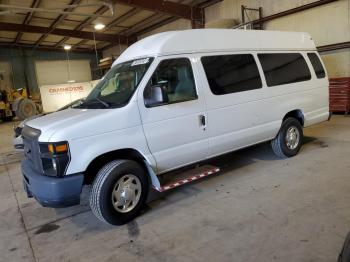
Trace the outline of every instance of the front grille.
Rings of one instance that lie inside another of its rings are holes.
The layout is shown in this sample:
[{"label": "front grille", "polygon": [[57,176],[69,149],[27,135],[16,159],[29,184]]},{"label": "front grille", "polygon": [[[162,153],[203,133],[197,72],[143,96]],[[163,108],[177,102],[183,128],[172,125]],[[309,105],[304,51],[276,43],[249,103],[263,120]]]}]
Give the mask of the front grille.
[{"label": "front grille", "polygon": [[36,170],[41,173],[43,172],[40,154],[39,145],[38,139],[41,133],[41,131],[28,126],[24,126],[22,133],[23,142],[24,146],[24,150],[25,158],[32,167]]}]

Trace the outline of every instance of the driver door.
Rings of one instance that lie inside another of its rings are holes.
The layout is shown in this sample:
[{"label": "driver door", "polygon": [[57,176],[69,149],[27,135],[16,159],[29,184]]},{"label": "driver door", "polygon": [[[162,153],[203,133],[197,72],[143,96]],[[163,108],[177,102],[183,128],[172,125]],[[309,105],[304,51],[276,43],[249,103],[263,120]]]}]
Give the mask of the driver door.
[{"label": "driver door", "polygon": [[[206,129],[206,110],[204,98],[196,80],[197,71],[193,70],[193,66],[198,62],[195,58],[191,59],[187,57],[168,57],[166,58],[160,58],[157,62],[153,72],[144,88],[138,93],[139,97],[138,101],[145,134],[149,148],[157,163],[158,173],[162,173],[185,165],[205,159],[208,154],[208,148],[209,144]],[[164,92],[166,99],[161,103],[148,103],[151,86],[160,86]]]}]

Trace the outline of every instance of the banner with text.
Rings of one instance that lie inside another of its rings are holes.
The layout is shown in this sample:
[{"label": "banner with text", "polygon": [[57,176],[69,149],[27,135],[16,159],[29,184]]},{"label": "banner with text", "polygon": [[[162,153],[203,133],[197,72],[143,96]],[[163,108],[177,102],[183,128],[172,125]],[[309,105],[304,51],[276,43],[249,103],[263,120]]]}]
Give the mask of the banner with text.
[{"label": "banner with text", "polygon": [[60,108],[74,101],[79,99],[84,98],[90,93],[96,81],[91,82],[75,83],[55,85],[45,85],[40,87],[41,98],[44,112],[52,112],[56,111]]}]

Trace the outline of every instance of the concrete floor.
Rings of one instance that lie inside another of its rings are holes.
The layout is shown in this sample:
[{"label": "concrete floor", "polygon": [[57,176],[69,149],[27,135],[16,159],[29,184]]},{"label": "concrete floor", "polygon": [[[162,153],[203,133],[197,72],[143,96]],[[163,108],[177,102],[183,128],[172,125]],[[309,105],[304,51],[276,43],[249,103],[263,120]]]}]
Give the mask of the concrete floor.
[{"label": "concrete floor", "polygon": [[44,208],[32,199],[28,199],[23,191],[19,165],[20,155],[14,153],[11,146],[12,132],[12,124],[0,124],[0,261],[215,261],[284,261],[310,262],[315,261],[335,261],[343,243],[346,234],[350,229],[350,118],[336,115],[331,121],[305,130],[305,144],[299,155],[291,159],[279,160],[273,155],[268,144],[263,144],[221,157],[213,161],[224,170],[218,175],[173,191],[150,203],[144,213],[133,222],[121,227],[113,227],[100,223],[89,210],[87,196],[90,188],[85,188],[81,206],[64,209],[56,209]]}]

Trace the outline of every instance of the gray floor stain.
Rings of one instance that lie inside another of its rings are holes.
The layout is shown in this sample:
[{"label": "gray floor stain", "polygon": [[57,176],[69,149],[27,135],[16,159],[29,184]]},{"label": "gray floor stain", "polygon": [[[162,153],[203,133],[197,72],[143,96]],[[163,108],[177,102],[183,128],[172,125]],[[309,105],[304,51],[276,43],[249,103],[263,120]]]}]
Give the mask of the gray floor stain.
[{"label": "gray floor stain", "polygon": [[128,234],[130,238],[135,238],[139,236],[140,232],[139,226],[138,225],[136,221],[134,220],[127,224]]},{"label": "gray floor stain", "polygon": [[319,140],[317,140],[313,142],[314,144],[322,148],[326,148],[329,147],[328,144],[323,141]]},{"label": "gray floor stain", "polygon": [[36,236],[38,234],[44,233],[48,233],[56,230],[61,227],[60,226],[55,224],[46,224],[42,226],[35,232]]}]

